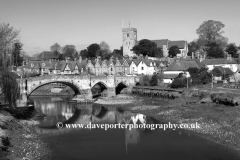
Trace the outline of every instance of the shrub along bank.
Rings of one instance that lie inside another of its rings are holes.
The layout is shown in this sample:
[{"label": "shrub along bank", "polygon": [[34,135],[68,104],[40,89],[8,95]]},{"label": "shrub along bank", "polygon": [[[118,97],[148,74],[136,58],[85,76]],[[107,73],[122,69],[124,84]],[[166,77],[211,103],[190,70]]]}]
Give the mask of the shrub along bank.
[{"label": "shrub along bank", "polygon": [[240,94],[232,93],[212,93],[211,95],[211,99],[214,103],[221,104],[229,105],[234,106],[238,106],[240,103]]}]

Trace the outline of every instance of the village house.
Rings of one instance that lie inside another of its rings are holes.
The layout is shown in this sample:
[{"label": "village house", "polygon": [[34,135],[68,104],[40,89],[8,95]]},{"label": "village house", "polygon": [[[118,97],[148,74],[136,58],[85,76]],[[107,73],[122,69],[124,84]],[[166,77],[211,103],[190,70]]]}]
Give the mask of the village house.
[{"label": "village house", "polygon": [[190,68],[199,68],[197,69],[203,68],[206,66],[198,61],[200,60],[194,59],[190,59],[184,58],[186,59],[176,58],[175,61],[170,64],[164,72],[164,77],[163,79],[164,83],[172,83],[172,82],[180,73],[189,74],[187,70]]},{"label": "village house", "polygon": [[31,62],[27,62],[25,66],[23,68],[24,72],[27,73],[33,73],[40,74],[41,68],[39,63],[35,61],[29,61]]},{"label": "village house", "polygon": [[46,61],[53,60],[59,60],[59,53],[57,52],[48,51],[44,51],[37,56],[37,60],[42,60]]},{"label": "village house", "polygon": [[215,81],[220,81],[230,78],[230,76],[231,76],[235,73],[229,68],[225,68],[221,66],[215,66],[212,70],[212,72],[211,72],[213,75]]},{"label": "village house", "polygon": [[230,56],[226,57],[228,58],[214,59],[207,59],[200,57],[200,62],[206,65],[210,71],[216,66],[220,66],[224,68],[229,68],[234,72],[235,72],[239,69],[239,65],[235,59],[234,59]]},{"label": "village house", "polygon": [[77,62],[77,60],[71,61],[70,60],[66,58],[65,61],[52,60],[46,61],[29,61],[24,67],[25,71],[27,71],[31,72],[35,71],[41,74],[41,75],[50,74],[62,74],[60,75],[68,74],[66,75],[73,74],[90,74],[99,76],[104,75],[117,75],[115,74],[122,75],[151,75],[155,73],[160,71],[160,69],[162,73],[163,68],[166,68],[167,61],[158,61],[149,59],[145,59],[148,57],[139,56],[138,59],[125,59],[125,58],[120,60],[116,58],[117,59],[115,59],[111,57],[110,60],[104,60],[102,61],[100,57],[97,58],[92,60],[88,59],[83,60],[82,61],[81,56]]}]

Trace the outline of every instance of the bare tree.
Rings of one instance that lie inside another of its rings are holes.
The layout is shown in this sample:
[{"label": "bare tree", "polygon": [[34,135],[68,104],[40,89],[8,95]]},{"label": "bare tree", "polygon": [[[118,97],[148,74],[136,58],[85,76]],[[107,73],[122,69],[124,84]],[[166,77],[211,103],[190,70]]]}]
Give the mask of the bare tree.
[{"label": "bare tree", "polygon": [[1,22],[0,25],[0,55],[1,65],[7,64],[5,63],[10,60],[7,57],[7,55],[12,53],[12,47],[14,43],[19,43],[19,35],[20,31],[15,29],[8,24]]}]

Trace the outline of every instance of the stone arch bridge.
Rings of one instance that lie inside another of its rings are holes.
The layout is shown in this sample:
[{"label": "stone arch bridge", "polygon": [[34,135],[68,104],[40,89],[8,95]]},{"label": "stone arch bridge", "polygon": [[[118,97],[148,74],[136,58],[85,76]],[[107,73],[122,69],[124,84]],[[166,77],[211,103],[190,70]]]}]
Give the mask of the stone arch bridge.
[{"label": "stone arch bridge", "polygon": [[121,84],[125,85],[129,90],[139,81],[139,77],[133,76],[93,76],[85,75],[87,76],[77,75],[46,75],[44,76],[34,77],[22,79],[19,79],[20,87],[21,94],[26,94],[27,97],[29,97],[33,91],[42,86],[47,84],[54,83],[61,83],[71,87],[74,91],[75,91],[76,95],[81,95],[85,97],[87,99],[92,99],[92,94],[91,89],[94,85],[99,84],[104,85],[107,90],[107,97],[111,97],[116,95],[116,87],[117,87]]}]

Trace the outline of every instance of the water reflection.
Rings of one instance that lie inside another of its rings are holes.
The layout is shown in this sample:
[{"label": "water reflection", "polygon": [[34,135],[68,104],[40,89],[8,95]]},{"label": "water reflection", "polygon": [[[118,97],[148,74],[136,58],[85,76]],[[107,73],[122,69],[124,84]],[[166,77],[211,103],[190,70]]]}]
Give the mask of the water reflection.
[{"label": "water reflection", "polygon": [[[39,127],[36,129],[40,133],[48,133],[52,134],[69,133],[65,130],[69,130],[71,129],[57,129],[56,124],[58,122],[62,122],[66,124],[73,124],[80,124],[87,125],[91,123],[94,124],[140,124],[138,123],[146,124],[146,116],[142,114],[132,113],[128,111],[118,110],[118,108],[109,107],[105,107],[100,105],[92,104],[72,104],[65,101],[59,99],[55,99],[49,98],[41,99],[43,98],[31,98],[34,102],[35,108],[37,111],[45,115],[44,119],[40,123]],[[126,149],[128,144],[137,144],[140,140],[140,130],[136,128],[131,129],[127,128],[125,130],[125,137]]]},{"label": "water reflection", "polygon": [[91,122],[93,124],[99,124],[103,123],[110,124],[132,124],[136,123],[157,124],[161,123],[153,117],[127,111],[121,110],[115,107],[107,106],[109,107],[93,104],[73,104],[63,100],[51,101],[51,99],[33,99],[37,111],[46,115],[45,116],[41,123],[36,129],[37,132],[45,136],[46,140],[54,146],[53,159],[61,160],[68,159],[127,159],[131,160],[136,159],[140,160],[149,159],[153,160],[158,159],[173,159],[186,160],[190,159],[199,160],[204,159],[208,160],[217,159],[227,159],[236,160],[240,159],[238,155],[233,151],[225,147],[194,135],[190,136],[186,133],[179,130],[173,131],[167,131],[159,130],[151,131],[147,129],[142,129],[132,128],[131,130],[127,129],[109,129],[106,131],[103,129],[61,129],[57,129],[55,124],[58,122],[73,124],[82,124],[87,125]]}]

